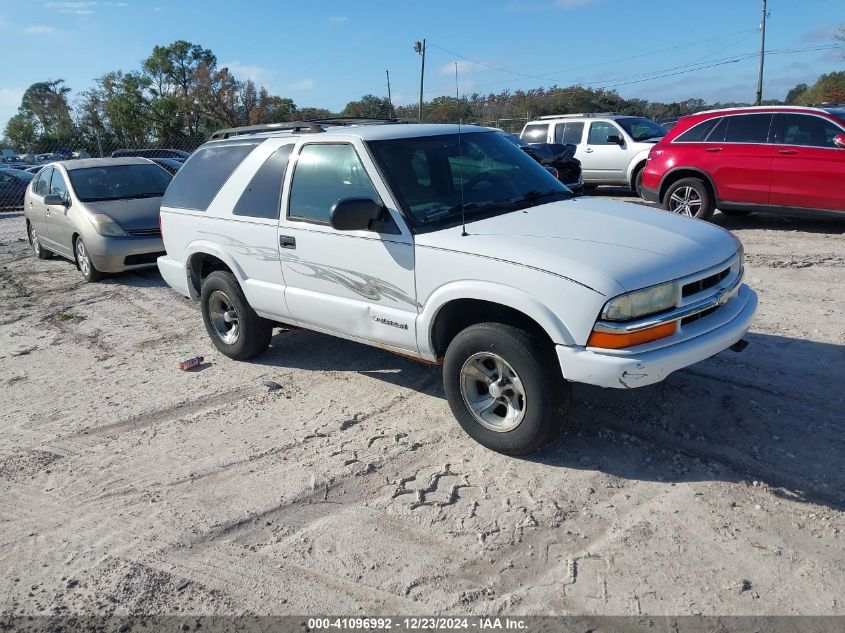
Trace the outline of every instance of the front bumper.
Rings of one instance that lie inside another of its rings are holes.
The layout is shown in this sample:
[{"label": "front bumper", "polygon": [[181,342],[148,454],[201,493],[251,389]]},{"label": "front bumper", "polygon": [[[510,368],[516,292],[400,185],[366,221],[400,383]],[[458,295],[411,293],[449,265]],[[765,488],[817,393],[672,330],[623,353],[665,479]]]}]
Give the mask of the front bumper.
[{"label": "front bumper", "polygon": [[154,267],[156,263],[156,255],[164,252],[163,240],[159,237],[108,237],[96,235],[98,236],[85,236],[85,243],[88,248],[89,254],[96,269],[102,272],[113,273],[144,268]]},{"label": "front bumper", "polygon": [[644,186],[641,189],[641,195],[643,199],[649,202],[660,204],[661,203],[659,194],[659,190],[655,189],[648,188]]},{"label": "front bumper", "polygon": [[608,350],[571,346],[557,346],[556,350],[563,375],[567,380],[611,388],[635,388],[660,382],[673,372],[701,361],[726,349],[743,338],[751,325],[757,306],[757,295],[748,286],[743,285],[733,300],[719,310],[730,310],[729,320],[708,331],[705,318],[689,327],[691,333],[698,331],[702,333],[656,349],[647,344],[638,347],[646,349],[641,352],[634,348],[626,350]]}]

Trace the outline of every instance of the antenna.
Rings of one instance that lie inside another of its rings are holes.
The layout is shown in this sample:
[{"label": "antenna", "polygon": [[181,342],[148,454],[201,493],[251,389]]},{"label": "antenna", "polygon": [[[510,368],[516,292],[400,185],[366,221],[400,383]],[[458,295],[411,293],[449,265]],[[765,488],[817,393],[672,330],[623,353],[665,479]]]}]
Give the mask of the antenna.
[{"label": "antenna", "polygon": [[[461,208],[462,230],[461,236],[467,236],[465,219],[464,202],[464,189],[463,172],[462,149],[461,122],[460,114],[458,117],[458,134],[459,156],[459,173],[461,193]],[[458,65],[456,61],[455,64],[456,103],[457,108],[459,104],[458,71]]]}]

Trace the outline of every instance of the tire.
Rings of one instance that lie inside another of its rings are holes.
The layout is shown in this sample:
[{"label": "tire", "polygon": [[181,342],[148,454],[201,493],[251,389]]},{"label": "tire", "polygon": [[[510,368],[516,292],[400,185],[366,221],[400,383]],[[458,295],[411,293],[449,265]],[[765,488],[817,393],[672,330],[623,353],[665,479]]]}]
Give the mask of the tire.
[{"label": "tire", "polygon": [[[443,369],[444,388],[451,410],[464,431],[480,444],[492,450],[509,455],[524,455],[535,451],[549,443],[558,435],[571,398],[571,387],[563,378],[553,353],[537,336],[513,326],[496,323],[481,323],[466,328],[453,339],[446,352]],[[490,389],[494,384],[499,396],[495,398]],[[485,402],[491,405],[482,411]],[[471,403],[478,404],[474,412]]]},{"label": "tire", "polygon": [[74,254],[76,263],[86,282],[93,283],[102,280],[106,275],[97,269],[92,261],[85,245],[83,238],[79,236],[74,243]]},{"label": "tire", "polygon": [[27,225],[28,239],[33,251],[38,258],[44,260],[48,259],[52,257],[52,252],[48,250],[42,245],[33,225],[28,222]]},{"label": "tire", "polygon": [[708,187],[703,181],[697,178],[690,177],[681,179],[670,186],[665,195],[663,206],[668,211],[689,217],[706,220],[712,216],[714,211],[714,203]]},{"label": "tire", "polygon": [[746,216],[752,212],[748,210],[720,210],[721,213],[728,216]]},{"label": "tire", "polygon": [[226,271],[214,271],[208,275],[202,283],[201,302],[203,320],[209,336],[217,349],[226,356],[235,360],[246,360],[264,352],[269,346],[272,334],[272,322],[257,315],[247,301],[234,275]]},{"label": "tire", "polygon": [[640,167],[636,173],[634,180],[634,185],[631,190],[641,198],[642,198],[642,184],[644,167]]}]

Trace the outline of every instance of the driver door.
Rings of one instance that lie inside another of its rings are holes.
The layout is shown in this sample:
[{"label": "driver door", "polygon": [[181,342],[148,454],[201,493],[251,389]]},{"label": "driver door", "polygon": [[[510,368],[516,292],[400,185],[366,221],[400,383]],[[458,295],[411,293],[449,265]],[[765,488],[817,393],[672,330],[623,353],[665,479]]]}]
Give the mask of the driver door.
[{"label": "driver door", "polygon": [[[417,351],[416,334],[417,301],[415,287],[413,238],[380,179],[364,147],[353,139],[344,142],[335,137],[329,141],[310,140],[300,145],[292,160],[292,170],[283,198],[283,213],[279,223],[279,251],[286,285],[285,298],[292,317],[304,326],[409,351]],[[337,200],[352,197],[365,197],[384,202],[392,216],[380,233],[372,231],[337,231],[330,224],[330,208]]]}]

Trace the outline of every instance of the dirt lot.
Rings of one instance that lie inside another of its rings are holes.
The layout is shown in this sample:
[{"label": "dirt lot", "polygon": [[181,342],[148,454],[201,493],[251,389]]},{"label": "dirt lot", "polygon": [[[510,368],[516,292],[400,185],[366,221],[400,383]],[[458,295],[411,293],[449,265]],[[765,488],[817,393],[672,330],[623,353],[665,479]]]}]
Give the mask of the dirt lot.
[{"label": "dirt lot", "polygon": [[[0,380],[4,403],[0,421],[0,613],[251,613],[768,614],[845,614],[845,223],[792,221],[772,217],[714,218],[744,240],[748,257],[748,282],[760,293],[760,311],[745,353],[728,352],[670,377],[664,384],[629,392],[576,387],[578,403],[561,439],[531,459],[512,459],[486,451],[461,433],[444,400],[438,370],[373,349],[306,331],[280,331],[258,363],[236,363],[215,352],[203,328],[198,306],[178,297],[153,271],[86,285],[69,261],[38,261],[28,250],[19,213],[0,215]],[[179,359],[202,354],[207,362],[195,374],[178,371]],[[264,380],[276,381],[282,388],[268,391]]]}]

